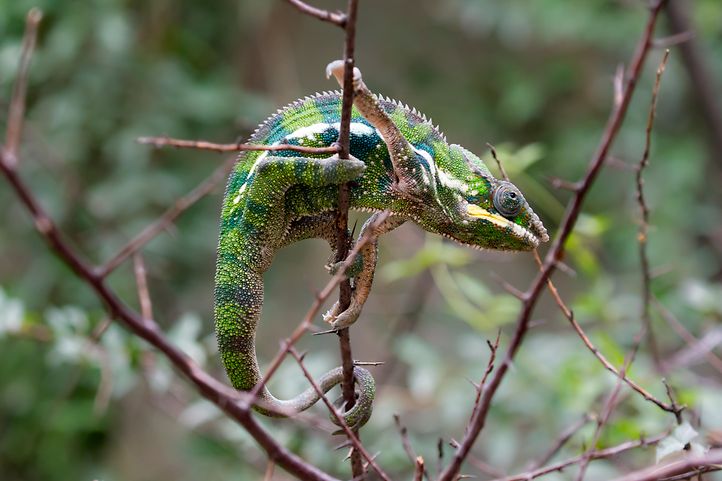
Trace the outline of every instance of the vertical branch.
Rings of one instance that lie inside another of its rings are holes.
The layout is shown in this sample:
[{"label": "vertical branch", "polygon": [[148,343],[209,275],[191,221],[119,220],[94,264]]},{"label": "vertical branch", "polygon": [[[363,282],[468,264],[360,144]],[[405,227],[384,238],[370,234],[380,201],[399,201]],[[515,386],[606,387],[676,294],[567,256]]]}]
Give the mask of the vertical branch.
[{"label": "vertical branch", "polygon": [[638,235],[639,254],[642,273],[642,291],[643,299],[641,311],[641,317],[643,325],[647,332],[647,338],[656,369],[661,370],[662,364],[658,347],[651,323],[650,313],[651,293],[651,283],[650,266],[647,249],[647,245],[649,225],[649,210],[644,193],[643,184],[644,184],[643,173],[649,162],[651,146],[651,138],[656,111],[657,101],[661,79],[668,60],[670,51],[667,49],[657,70],[647,121],[645,135],[645,145],[643,154],[636,171],[636,197],[641,213],[641,222]]},{"label": "vertical branch", "polygon": [[[339,158],[344,159],[350,158],[350,126],[353,101],[353,79],[356,23],[358,4],[358,0],[349,0],[346,14],[345,33],[343,94],[338,143],[339,143]],[[342,384],[343,399],[347,410],[355,404],[354,375],[354,368],[350,340],[349,329],[345,328],[338,331],[340,353],[342,361],[344,380]],[[339,187],[337,218],[337,241],[336,262],[341,262],[348,256],[350,241],[348,234],[349,184],[344,184]],[[350,306],[352,291],[350,281],[346,279],[339,285],[339,303],[340,311],[346,310]],[[352,468],[352,474],[355,479],[362,479],[364,475],[364,469],[360,453],[353,447],[350,457]]]}]

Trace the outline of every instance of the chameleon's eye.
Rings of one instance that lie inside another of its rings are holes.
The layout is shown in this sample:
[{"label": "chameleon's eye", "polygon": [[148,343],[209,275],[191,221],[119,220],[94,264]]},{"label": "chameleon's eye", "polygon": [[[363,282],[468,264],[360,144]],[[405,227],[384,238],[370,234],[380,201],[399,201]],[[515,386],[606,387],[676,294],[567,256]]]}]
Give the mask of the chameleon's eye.
[{"label": "chameleon's eye", "polygon": [[519,213],[523,205],[524,200],[522,195],[516,187],[509,183],[503,182],[497,188],[494,193],[493,198],[494,206],[499,213],[506,217],[514,217]]}]

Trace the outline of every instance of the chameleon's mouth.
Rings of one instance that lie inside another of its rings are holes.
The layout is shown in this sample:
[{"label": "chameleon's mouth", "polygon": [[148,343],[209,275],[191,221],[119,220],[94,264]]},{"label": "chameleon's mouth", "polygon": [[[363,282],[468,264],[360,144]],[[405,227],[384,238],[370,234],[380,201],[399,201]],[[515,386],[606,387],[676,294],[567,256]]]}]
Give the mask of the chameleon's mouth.
[{"label": "chameleon's mouth", "polygon": [[490,212],[474,204],[467,205],[467,212],[469,216],[483,219],[505,229],[511,230],[516,237],[523,239],[529,244],[532,249],[537,247],[540,243],[547,242],[549,238],[547,231],[538,217],[535,213],[531,213],[531,221],[528,228],[521,226],[498,214]]}]

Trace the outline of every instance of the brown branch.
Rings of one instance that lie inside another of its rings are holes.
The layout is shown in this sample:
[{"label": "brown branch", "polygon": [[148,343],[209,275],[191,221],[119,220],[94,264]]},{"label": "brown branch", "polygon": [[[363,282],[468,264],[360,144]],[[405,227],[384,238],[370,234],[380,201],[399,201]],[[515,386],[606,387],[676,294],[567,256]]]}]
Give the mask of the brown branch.
[{"label": "brown branch", "polygon": [[621,127],[648,53],[652,45],[652,38],[656,22],[660,11],[665,4],[665,0],[658,0],[652,7],[642,38],[637,47],[629,72],[621,100],[613,110],[602,137],[599,147],[590,162],[586,173],[579,185],[579,189],[570,201],[556,237],[546,257],[542,268],[527,291],[519,314],[516,321],[515,331],[503,361],[492,377],[483,395],[477,412],[450,464],[442,473],[439,481],[451,481],[455,480],[463,463],[485,424],[492,400],[527,332],[531,315],[547,280],[556,268],[556,263],[562,259],[565,243],[575,225],[588,192],[598,176],[613,142]]},{"label": "brown branch", "polygon": [[[612,447],[594,451],[591,455],[591,459],[595,460],[607,458],[641,447],[645,447],[657,444],[669,435],[669,432],[665,432],[651,438],[634,441],[628,441]],[[568,467],[580,463],[585,455],[579,455],[557,463],[508,477],[501,477],[492,481],[528,481],[553,472],[562,471]]]},{"label": "brown branch", "polygon": [[27,13],[25,34],[23,40],[20,63],[17,79],[14,85],[9,110],[5,146],[7,161],[13,167],[17,164],[18,150],[20,144],[24,119],[26,100],[26,95],[30,63],[36,43],[38,26],[42,18],[42,12],[35,7]]},{"label": "brown branch", "polygon": [[499,158],[498,157],[497,152],[495,148],[492,144],[487,142],[486,145],[490,150],[492,156],[495,161],[504,180],[509,181],[509,178]]},{"label": "brown branch", "polygon": [[475,414],[479,408],[479,405],[484,388],[489,375],[490,375],[493,370],[500,341],[501,333],[501,329],[499,329],[494,343],[493,344],[488,340],[486,341],[490,351],[490,356],[485,371],[479,384],[474,384],[476,392],[476,396],[472,411],[471,417],[469,421],[471,423]]},{"label": "brown branch", "polygon": [[[675,407],[662,401],[654,396],[627,376],[619,371],[601,352],[592,342],[577,320],[574,314],[561,297],[556,287],[551,280],[547,280],[547,288],[557,305],[568,320],[579,337],[590,351],[602,364],[606,369],[617,377],[621,379],[632,389],[638,393],[646,400],[654,404],[665,411],[672,413],[676,416],[679,413]],[[541,261],[536,255],[535,257],[541,268]]]},{"label": "brown branch", "polygon": [[669,58],[669,50],[667,48],[657,70],[646,126],[644,150],[636,171],[635,179],[636,183],[636,197],[641,213],[641,222],[637,236],[642,276],[642,301],[641,316],[642,322],[647,332],[647,337],[654,364],[658,371],[661,370],[662,363],[657,342],[653,330],[650,316],[651,288],[651,281],[650,266],[647,247],[650,214],[643,188],[644,181],[643,176],[644,170],[648,166],[651,148],[651,139],[656,112],[658,95],[662,76]]},{"label": "brown branch", "polygon": [[[305,366],[302,357],[294,347],[290,347],[288,350],[292,357],[296,360],[304,375],[318,395],[340,427],[346,434],[348,439],[353,445],[353,450],[360,453],[374,469],[380,478],[386,481],[391,481],[388,476],[378,465],[370,454],[366,451],[356,433],[348,426],[343,417],[321,389]],[[361,476],[363,476],[363,464],[362,469]]]},{"label": "brown branch", "polygon": [[662,465],[654,466],[630,473],[622,477],[616,479],[615,481],[659,481],[660,479],[686,473],[693,475],[697,473],[702,468],[708,467],[717,470],[722,469],[722,449],[715,449],[703,455],[692,456],[688,456]]},{"label": "brown branch", "polygon": [[[429,476],[424,467],[423,458],[417,455],[410,442],[406,426],[401,424],[400,416],[394,413],[393,417],[398,431],[401,438],[403,448],[412,463],[414,463],[417,469],[421,468],[421,473],[419,473],[419,480],[422,476],[429,480]],[[421,464],[419,467],[419,459],[421,459]]]},{"label": "brown branch", "polygon": [[166,229],[186,210],[215,189],[218,185],[222,183],[235,164],[235,160],[230,158],[221,166],[216,169],[209,177],[190,192],[179,199],[155,221],[149,225],[124,246],[120,249],[118,253],[103,265],[96,269],[96,275],[102,278],[106,277],[111,273],[128,258]]},{"label": "brown branch", "polygon": [[620,372],[621,376],[618,379],[613,390],[608,397],[605,403],[601,413],[597,418],[595,431],[587,451],[583,454],[576,480],[577,481],[583,481],[587,468],[601,436],[602,430],[610,418],[617,405],[617,399],[623,385],[623,378],[625,374],[629,369],[635,358],[641,343],[645,336],[646,327],[643,323],[641,329],[627,358]]},{"label": "brown branch", "polygon": [[[718,373],[722,374],[722,360],[712,351],[713,343],[705,342],[705,338],[699,339],[692,335],[680,321],[676,318],[672,312],[663,305],[656,298],[653,299],[655,307],[660,315],[685,342],[689,348],[678,353],[671,359],[665,363],[665,367],[668,371],[680,365],[679,359],[687,360],[690,356],[690,352],[696,356],[704,356],[710,366],[715,369]],[[722,339],[722,332],[716,336]]]},{"label": "brown branch", "polygon": [[[506,473],[500,469],[495,467],[484,461],[470,454],[467,459],[468,463],[480,472],[489,475],[489,476],[502,477],[506,475]],[[449,442],[449,445],[454,448],[458,449],[460,445],[456,440],[452,438]]]},{"label": "brown branch", "polygon": [[531,463],[527,470],[531,471],[535,471],[543,466],[550,461],[573,436],[595,417],[590,414],[586,413],[583,417],[566,429],[560,434],[554,444],[537,460]]},{"label": "brown branch", "polygon": [[346,26],[347,16],[341,12],[331,12],[311,6],[300,0],[287,0],[290,4],[294,6],[303,13],[324,21],[331,23],[343,28]]},{"label": "brown branch", "polygon": [[316,154],[331,154],[339,152],[339,147],[335,145],[324,147],[315,147],[287,144],[266,145],[260,144],[235,143],[227,144],[221,144],[200,140],[190,140],[178,139],[162,136],[164,137],[141,137],[136,140],[142,144],[150,145],[156,148],[169,147],[185,149],[190,149],[203,150],[223,153],[228,152],[253,151],[280,151],[289,150],[303,153]]},{"label": "brown branch", "polygon": [[[348,0],[346,13],[342,22],[336,24],[345,28],[343,89],[338,141],[338,155],[340,159],[350,159],[350,127],[354,93],[353,86],[353,72],[355,64],[355,56],[356,26],[358,7],[358,0]],[[342,394],[346,410],[351,409],[355,405],[354,372],[354,367],[349,328],[343,328],[337,333],[339,341],[339,348],[343,371]],[[350,205],[348,182],[339,186],[336,222],[336,237],[337,241],[335,261],[340,262],[347,258],[351,241],[348,232],[348,216]],[[350,306],[352,294],[350,279],[343,279],[339,286],[339,312],[343,312]],[[361,457],[356,446],[350,451],[350,458],[353,477],[363,480],[365,471]],[[290,0],[299,8],[310,8],[304,4]],[[358,430],[354,430],[354,436],[359,436]]]}]

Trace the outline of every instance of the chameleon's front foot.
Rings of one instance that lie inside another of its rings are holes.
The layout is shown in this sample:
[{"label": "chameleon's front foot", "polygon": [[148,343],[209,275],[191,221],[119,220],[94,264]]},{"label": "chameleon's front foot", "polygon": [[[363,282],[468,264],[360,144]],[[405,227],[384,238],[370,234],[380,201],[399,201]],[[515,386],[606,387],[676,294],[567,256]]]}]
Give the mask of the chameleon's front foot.
[{"label": "chameleon's front foot", "polygon": [[[344,60],[335,60],[328,64],[326,68],[326,74],[327,78],[330,78],[332,74],[336,79],[339,85],[343,87],[343,81],[345,66]],[[357,67],[354,67],[353,72],[353,87],[354,91],[358,90],[362,84],[362,75],[360,71]]]}]

